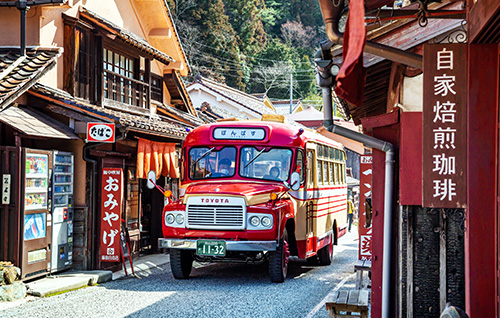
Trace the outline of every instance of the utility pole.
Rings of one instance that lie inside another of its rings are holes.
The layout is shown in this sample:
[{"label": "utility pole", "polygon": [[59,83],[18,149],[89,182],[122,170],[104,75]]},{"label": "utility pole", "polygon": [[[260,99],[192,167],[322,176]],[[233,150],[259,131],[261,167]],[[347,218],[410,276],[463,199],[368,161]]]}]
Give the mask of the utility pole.
[{"label": "utility pole", "polygon": [[290,114],[292,114],[293,110],[293,73],[290,73]]}]

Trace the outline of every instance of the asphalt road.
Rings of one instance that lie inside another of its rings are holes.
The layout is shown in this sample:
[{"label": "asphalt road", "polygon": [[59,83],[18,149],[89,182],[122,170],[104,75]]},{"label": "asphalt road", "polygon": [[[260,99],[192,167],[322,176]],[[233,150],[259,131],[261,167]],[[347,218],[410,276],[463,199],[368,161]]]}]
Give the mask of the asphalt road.
[{"label": "asphalt road", "polygon": [[353,265],[357,258],[357,233],[354,231],[341,238],[335,249],[334,262],[328,267],[308,266],[305,262],[295,261],[291,262],[286,283],[278,284],[269,282],[267,265],[196,264],[189,280],[176,280],[172,277],[169,264],[164,265],[159,268],[138,273],[138,278],[128,277],[102,284],[98,286],[89,287],[46,298],[37,298],[0,312],[0,317],[104,317],[108,318],[119,317],[204,317],[301,317],[310,318],[329,317],[323,302],[326,296],[341,285],[348,286],[354,284]]}]

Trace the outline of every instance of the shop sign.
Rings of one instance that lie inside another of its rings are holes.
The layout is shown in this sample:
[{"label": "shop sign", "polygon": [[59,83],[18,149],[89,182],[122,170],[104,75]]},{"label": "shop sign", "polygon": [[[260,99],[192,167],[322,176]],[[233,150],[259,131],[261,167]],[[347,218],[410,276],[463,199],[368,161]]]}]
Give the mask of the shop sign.
[{"label": "shop sign", "polygon": [[266,131],[262,128],[233,128],[219,127],[214,129],[213,135],[214,139],[219,140],[264,140],[266,136]]},{"label": "shop sign", "polygon": [[2,185],[1,192],[2,200],[2,204],[10,204],[10,195],[11,179],[11,175],[9,174],[3,174],[2,177]]},{"label": "shop sign", "polygon": [[[371,211],[366,212],[366,202],[371,200],[372,194],[371,188],[372,178],[372,155],[364,155],[360,157],[360,188],[358,209],[359,211],[359,254],[358,256],[360,260],[372,260],[372,240]],[[366,226],[367,222],[366,221],[368,217],[370,226]]]},{"label": "shop sign", "polygon": [[86,142],[100,142],[115,143],[115,125],[107,123],[87,123],[87,137]]},{"label": "shop sign", "polygon": [[423,86],[424,90],[423,109],[423,206],[439,208],[466,208],[466,153],[467,149],[466,130],[467,56],[467,44],[433,44],[424,46],[424,73]]},{"label": "shop sign", "polygon": [[101,234],[100,238],[101,242],[100,253],[102,262],[118,262],[120,259],[120,230],[122,205],[123,177],[122,179],[123,172],[121,168],[103,168],[102,174],[101,203]]}]

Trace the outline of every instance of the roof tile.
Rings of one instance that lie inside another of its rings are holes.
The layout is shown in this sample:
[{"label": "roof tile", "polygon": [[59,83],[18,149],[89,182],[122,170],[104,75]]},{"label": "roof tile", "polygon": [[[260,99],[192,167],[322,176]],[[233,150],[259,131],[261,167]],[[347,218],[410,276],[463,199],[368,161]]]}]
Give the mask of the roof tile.
[{"label": "roof tile", "polygon": [[[54,66],[57,58],[62,53],[62,49],[58,48],[40,48],[28,49],[25,59],[21,56],[19,48],[0,48],[0,109],[8,105],[29,88],[51,68]],[[12,67],[15,62],[20,64]],[[8,70],[9,67],[13,69]]]}]

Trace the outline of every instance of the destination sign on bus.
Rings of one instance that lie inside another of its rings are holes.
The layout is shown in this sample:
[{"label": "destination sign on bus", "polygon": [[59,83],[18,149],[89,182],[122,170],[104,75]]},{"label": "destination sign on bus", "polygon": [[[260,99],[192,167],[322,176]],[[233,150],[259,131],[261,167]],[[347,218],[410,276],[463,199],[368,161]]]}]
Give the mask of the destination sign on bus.
[{"label": "destination sign on bus", "polygon": [[264,140],[266,136],[266,131],[262,128],[239,128],[223,127],[219,127],[214,129],[213,134],[213,138],[219,140]]}]

